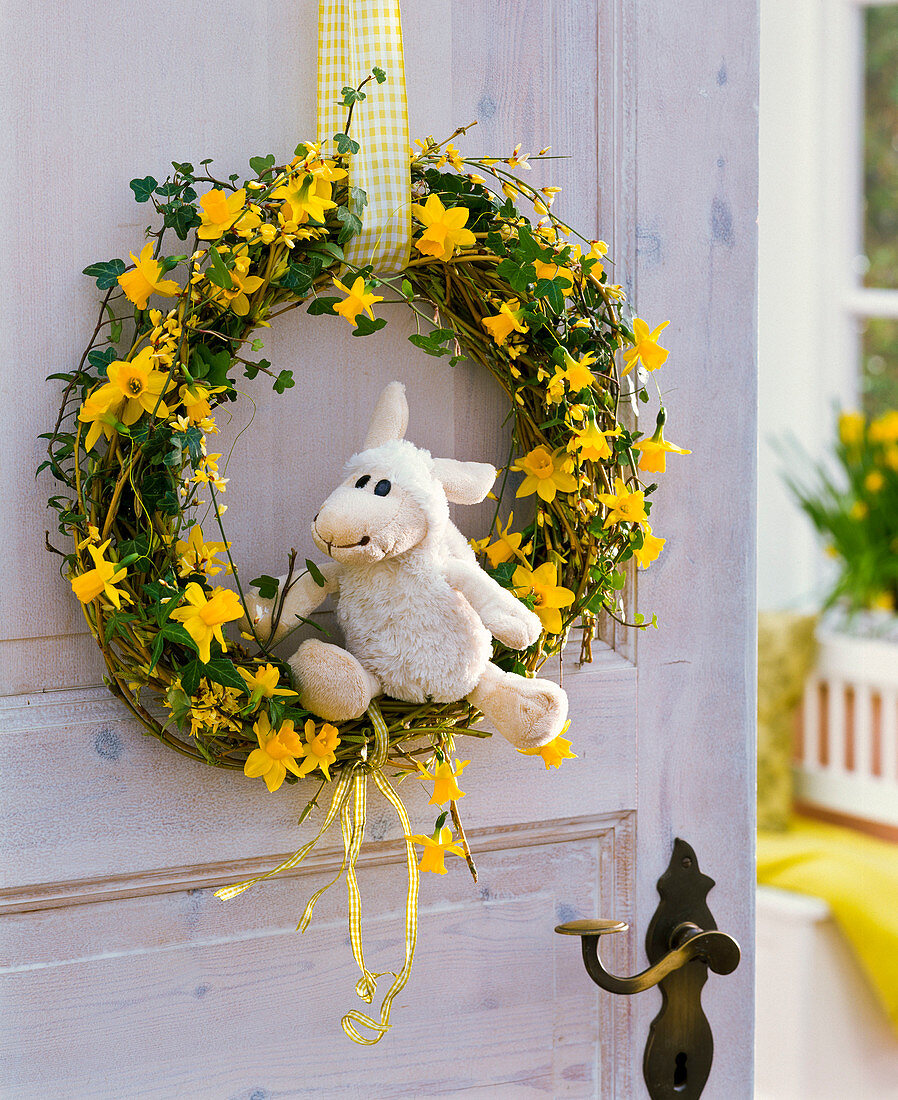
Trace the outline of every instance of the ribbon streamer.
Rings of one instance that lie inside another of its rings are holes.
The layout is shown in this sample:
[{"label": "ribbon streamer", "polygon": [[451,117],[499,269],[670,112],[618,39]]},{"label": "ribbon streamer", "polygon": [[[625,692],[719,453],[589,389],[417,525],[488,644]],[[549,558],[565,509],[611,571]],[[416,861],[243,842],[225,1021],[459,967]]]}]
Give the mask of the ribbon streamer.
[{"label": "ribbon streamer", "polygon": [[371,265],[378,274],[396,274],[408,265],[411,240],[411,205],[409,163],[410,142],[399,0],[319,0],[318,89],[318,137],[325,149],[344,128],[348,109],[341,103],[344,87],[356,88],[377,66],[387,75],[383,85],[373,80],[364,87],[365,100],[356,103],[353,111],[350,136],[361,146],[350,162],[350,183],[366,192],[368,204],[361,214],[363,228],[345,247],[346,264],[356,268]]}]

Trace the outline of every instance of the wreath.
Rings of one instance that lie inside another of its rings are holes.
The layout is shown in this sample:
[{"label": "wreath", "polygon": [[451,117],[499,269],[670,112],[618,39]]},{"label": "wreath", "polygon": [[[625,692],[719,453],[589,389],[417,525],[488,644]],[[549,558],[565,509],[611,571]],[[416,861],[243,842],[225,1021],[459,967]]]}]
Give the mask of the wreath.
[{"label": "wreath", "polygon": [[[272,155],[250,158],[251,178],[215,178],[210,164],[173,163],[170,177],[131,180],[137,203],[151,203],[162,222],[131,261],[103,260],[84,269],[104,294],[92,335],[75,370],[49,376],[65,386],[44,464],[62,488],[51,499],[62,534],[73,539],[62,566],[106,661],[108,685],[152,735],[191,759],[263,778],[272,792],[307,775],[319,781],[299,820],[304,820],[327,787],[332,797],[318,836],[269,875],[296,865],[336,819],[342,824],[351,924],[360,920],[354,865],[364,829],[364,782],[371,776],[399,814],[407,841],[410,883],[407,958],[377,1020],[349,1012],[343,1026],[358,1042],[375,1042],[388,1027],[389,1003],[407,978],[413,952],[418,867],[413,843],[424,846],[420,869],[443,871],[446,852],[472,859],[458,814],[456,738],[488,736],[470,702],[416,705],[381,697],[362,718],[335,726],[302,708],[290,671],[248,614],[250,596],[275,601],[275,622],[292,579],[306,571],[323,584],[316,565],[290,554],[285,585],[266,575],[246,581],[232,553],[223,518],[227,479],[213,444],[218,410],[241,400],[236,377],[269,376],[278,395],[294,387],[292,373],[254,355],[263,349],[258,331],[292,308],[335,318],[363,338],[387,325],[372,309],[379,302],[405,302],[420,323],[409,341],[424,355],[479,362],[509,396],[512,447],[489,531],[474,544],[488,573],[536,612],[544,629],[539,641],[522,653],[496,645],[493,661],[526,677],[564,647],[572,623],[583,622],[582,660],[588,660],[597,617],[604,612],[623,621],[621,595],[630,558],[647,568],[664,546],[648,522],[655,485],[641,475],[664,470],[667,452],[689,453],[663,439],[664,408],[650,437],[628,426],[624,412],[634,397],[645,402],[647,378],[668,358],[657,328],[624,319],[625,293],[611,278],[606,245],[573,234],[551,211],[558,187],[532,188],[521,177],[530,159],[518,145],[508,157],[465,157],[454,144],[468,126],[443,141],[417,140],[410,156],[413,226],[412,259],[395,277],[347,263],[343,247],[360,231],[368,196],[351,182],[352,159],[360,147],[344,132],[330,157],[314,142],[303,142],[285,164]],[[434,804],[444,807],[430,836],[415,834],[388,777],[417,775],[434,783]],[[561,735],[537,752],[549,768],[574,755]],[[535,503],[530,520],[519,527],[501,508],[514,483],[520,511]],[[359,994],[370,1003],[377,978],[363,963],[358,933]],[[299,927],[305,928],[321,890],[311,900]],[[243,620],[239,640],[223,633]],[[532,205],[534,220],[520,212],[518,201]],[[375,1030],[374,1039],[361,1036],[357,1022]],[[229,898],[253,881],[219,892]]]}]

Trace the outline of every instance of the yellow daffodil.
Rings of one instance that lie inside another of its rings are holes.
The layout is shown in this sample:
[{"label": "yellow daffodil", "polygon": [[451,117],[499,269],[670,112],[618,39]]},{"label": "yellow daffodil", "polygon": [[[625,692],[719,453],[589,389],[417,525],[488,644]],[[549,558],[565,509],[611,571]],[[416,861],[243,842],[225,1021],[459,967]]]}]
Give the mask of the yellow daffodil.
[{"label": "yellow daffodil", "polygon": [[126,577],[126,569],[113,562],[107,561],[104,556],[112,540],[108,539],[99,546],[88,544],[87,549],[94,563],[94,569],[70,579],[74,594],[84,604],[91,602],[103,593],[118,610],[121,606],[121,601],[132,602],[128,594],[113,586]]},{"label": "yellow daffodil", "polygon": [[301,746],[300,753],[304,758],[297,774],[305,776],[319,767],[327,780],[330,781],[329,766],[336,762],[335,749],[341,744],[338,729],[327,722],[323,723],[320,730],[316,734],[316,723],[310,718],[305,724],[305,744]]},{"label": "yellow daffodil", "polygon": [[217,242],[226,231],[235,229],[239,232],[250,232],[262,224],[259,215],[246,207],[246,190],[242,188],[228,196],[224,190],[215,188],[199,198],[201,221],[201,225],[197,231],[198,239]]},{"label": "yellow daffodil", "polygon": [[415,242],[415,246],[423,255],[430,255],[444,261],[450,260],[457,248],[464,248],[474,246],[476,239],[474,234],[464,227],[469,215],[469,210],[462,206],[446,208],[437,195],[430,195],[425,205],[412,204],[412,213],[425,227],[424,232]]},{"label": "yellow daffodil", "polygon": [[665,321],[650,332],[647,323],[636,316],[633,321],[634,345],[628,350],[624,352],[624,358],[627,364],[623,372],[625,376],[637,363],[641,363],[650,372],[659,369],[668,358],[669,351],[659,346],[657,342],[661,332],[670,322]]},{"label": "yellow daffodil", "polygon": [[651,438],[642,440],[635,444],[634,449],[640,451],[640,458],[638,468],[647,472],[666,472],[666,453],[673,453],[683,455],[692,454],[691,450],[679,447],[663,439],[664,410],[662,409],[655,432]]},{"label": "yellow daffodil", "polygon": [[197,524],[192,527],[186,541],[178,540],[175,546],[175,552],[178,557],[178,573],[182,578],[200,571],[210,577],[218,574],[225,566],[223,562],[219,561],[217,555],[226,552],[231,543],[213,542],[206,542],[201,527]]},{"label": "yellow daffodil", "polygon": [[872,470],[866,476],[864,480],[864,486],[870,493],[877,493],[882,489],[885,483],[885,478],[881,471],[877,470]]},{"label": "yellow daffodil", "polygon": [[869,438],[872,443],[888,445],[898,443],[898,410],[889,410],[871,422],[869,429]]},{"label": "yellow daffodil", "polygon": [[226,390],[224,386],[210,387],[198,382],[193,382],[181,386],[179,392],[180,402],[184,407],[189,424],[197,425],[211,415],[211,407],[210,396]]},{"label": "yellow daffodil", "polygon": [[433,794],[428,804],[441,805],[450,801],[455,801],[465,796],[465,792],[461,791],[456,781],[470,761],[456,761],[454,767],[450,760],[444,760],[437,765],[432,774],[422,767],[419,777],[422,781],[434,781],[434,787]]},{"label": "yellow daffodil", "polygon": [[522,497],[535,493],[544,501],[549,502],[553,501],[558,491],[571,493],[577,490],[578,484],[576,478],[571,474],[572,460],[560,449],[550,453],[547,447],[540,445],[518,460],[510,469],[522,472],[526,475],[515,496]]},{"label": "yellow daffodil", "polygon": [[88,523],[88,533],[86,537],[76,545],[76,549],[80,550],[91,544],[99,545],[101,541],[99,529],[95,525]]},{"label": "yellow daffodil", "polygon": [[226,304],[234,314],[240,317],[246,317],[250,310],[249,297],[264,284],[264,279],[257,275],[248,275],[251,260],[248,255],[237,255],[229,272],[232,284],[230,288],[216,288],[214,296],[215,300]]},{"label": "yellow daffodil", "polygon": [[446,852],[460,856],[464,856],[464,851],[453,839],[451,830],[445,826],[440,829],[436,830],[432,836],[427,836],[419,834],[406,835],[406,839],[423,846],[419,868],[420,872],[432,872],[440,874],[446,874],[445,859]]},{"label": "yellow daffodil", "polygon": [[596,362],[596,356],[592,354],[585,354],[577,361],[565,349],[564,354],[565,371],[564,376],[572,394],[576,394],[588,387],[593,385],[596,379],[594,373],[588,368]]},{"label": "yellow daffodil", "polygon": [[271,198],[282,200],[284,205],[284,215],[287,221],[300,225],[310,219],[322,224],[326,217],[326,211],[335,208],[337,204],[332,199],[332,186],[328,181],[309,172],[303,171],[296,174],[291,174],[285,182],[271,193]]},{"label": "yellow daffodil", "polygon": [[572,272],[566,268],[554,263],[536,260],[534,262],[537,280],[543,279],[550,280],[559,279],[565,284],[563,290],[564,296],[569,296],[573,293],[574,279]]},{"label": "yellow daffodil", "polygon": [[348,322],[352,324],[357,324],[358,315],[364,311],[372,320],[374,316],[372,306],[385,299],[368,291],[365,281],[362,276],[358,276],[354,281],[351,288],[346,287],[343,283],[335,279],[334,286],[343,292],[348,296],[333,309]]},{"label": "yellow daffodil", "polygon": [[840,441],[847,446],[856,446],[862,441],[865,427],[865,419],[863,415],[855,410],[841,413],[838,426]]},{"label": "yellow daffodil", "polygon": [[603,526],[606,528],[617,522],[641,523],[647,519],[644,503],[644,491],[629,491],[621,477],[616,477],[615,482],[615,492],[611,494],[597,494],[597,499],[609,508],[609,512]]},{"label": "yellow daffodil", "polygon": [[862,520],[866,518],[869,513],[869,508],[867,504],[861,501],[855,501],[849,511],[850,518],[856,520]]},{"label": "yellow daffodil", "polygon": [[607,253],[608,247],[604,241],[591,241],[591,247],[589,253],[583,254],[578,246],[572,247],[572,261],[584,263],[590,261],[595,261],[589,266],[588,278],[597,285],[601,285],[601,279],[604,272],[604,266],[601,261]]},{"label": "yellow daffodil", "polygon": [[238,665],[237,671],[246,682],[248,692],[253,700],[257,700],[261,698],[271,698],[275,696],[297,696],[296,691],[278,686],[280,673],[277,667],[269,663],[252,672]]},{"label": "yellow daffodil", "polygon": [[[575,759],[577,755],[570,751],[571,741],[565,738],[562,733],[553,740],[543,746],[536,748],[518,750],[521,754],[529,756],[541,756],[547,770],[551,767],[560,768],[563,759]],[[568,723],[563,732],[567,732]]]},{"label": "yellow daffodil", "polygon": [[525,333],[529,331],[528,326],[522,321],[523,311],[520,306],[519,300],[515,298],[501,304],[498,314],[483,318],[483,324],[496,344],[503,347],[512,332]]},{"label": "yellow daffodil", "polygon": [[174,297],[180,293],[180,288],[174,280],[161,278],[163,265],[153,257],[153,242],[148,242],[141,251],[139,258],[130,252],[131,261],[135,264],[135,268],[120,275],[117,280],[128,299],[140,309],[146,308],[150,295],[154,293],[166,297]]},{"label": "yellow daffodil", "polygon": [[612,454],[608,438],[620,435],[621,431],[619,427],[605,431],[600,430],[594,420],[590,419],[585,426],[573,435],[568,444],[568,450],[578,453],[581,460],[592,461],[597,461],[610,459]]},{"label": "yellow daffodil", "polygon": [[558,404],[563,400],[566,388],[565,370],[556,366],[554,375],[548,382],[546,386],[546,396],[549,402],[553,404]]},{"label": "yellow daffodil", "polygon": [[131,361],[115,361],[107,366],[107,376],[110,381],[91,393],[79,412],[79,420],[92,425],[85,442],[86,449],[90,450],[102,432],[110,439],[115,421],[119,421],[126,426],[134,424],[145,411],[160,417],[168,417],[169,410],[162,396],[174,385],[165,372],[154,370],[153,349],[145,346]]},{"label": "yellow daffodil", "polygon": [[658,558],[667,540],[653,534],[651,526],[646,523],[642,525],[643,535],[642,548],[633,548],[633,555],[639,567],[645,569]]},{"label": "yellow daffodil", "polygon": [[257,736],[259,747],[251,752],[245,763],[244,773],[248,778],[263,777],[270,792],[276,792],[284,782],[287,770],[298,776],[301,774],[295,758],[302,753],[302,743],[292,720],[284,721],[276,734],[272,729],[267,713],[263,713],[254,724],[254,731]]},{"label": "yellow daffodil", "polygon": [[516,594],[520,597],[531,595],[536,598],[533,609],[539,618],[546,632],[550,634],[560,634],[562,629],[562,618],[560,609],[571,605],[575,598],[575,592],[558,585],[557,567],[553,561],[543,563],[534,572],[520,565],[515,571],[512,581]]},{"label": "yellow daffodil", "polygon": [[197,645],[200,658],[206,664],[210,659],[212,639],[216,640],[224,652],[228,652],[222,630],[223,624],[243,617],[244,610],[239,598],[233,591],[217,587],[208,598],[199,583],[192,582],[187,585],[184,595],[188,606],[178,608],[171,613],[171,619],[182,623],[185,629]]},{"label": "yellow daffodil", "polygon": [[521,532],[510,532],[510,528],[513,521],[513,513],[510,514],[504,528],[500,525],[496,535],[496,540],[487,546],[489,538],[482,540],[482,547],[474,547],[484,551],[493,569],[502,563],[516,557],[521,558],[532,548],[532,543],[522,548],[521,544],[523,536]]}]

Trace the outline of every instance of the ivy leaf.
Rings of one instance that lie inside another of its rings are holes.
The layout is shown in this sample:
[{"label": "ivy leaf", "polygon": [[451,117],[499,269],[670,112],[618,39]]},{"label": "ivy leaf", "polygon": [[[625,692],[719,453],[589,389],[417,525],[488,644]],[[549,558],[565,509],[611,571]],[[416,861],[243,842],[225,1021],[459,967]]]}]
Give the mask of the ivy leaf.
[{"label": "ivy leaf", "polygon": [[241,691],[246,692],[246,683],[240,675],[232,661],[226,658],[214,658],[202,666],[202,674],[209,680],[220,684],[226,687],[235,688]]},{"label": "ivy leaf", "polygon": [[370,335],[386,326],[387,322],[385,318],[378,318],[373,320],[363,313],[360,313],[356,319],[356,327],[353,331],[352,336],[365,336]]},{"label": "ivy leaf", "polygon": [[372,74],[375,78],[378,84],[384,83],[386,79],[386,75],[383,69],[376,66],[372,68]]},{"label": "ivy leaf", "polygon": [[193,177],[194,168],[192,164],[188,162],[171,162],[173,167],[177,173],[185,177]]},{"label": "ivy leaf", "polygon": [[[163,207],[164,214],[163,218],[164,224],[167,228],[173,228],[176,234],[180,240],[186,240],[191,229],[200,223],[200,218],[194,207],[187,202],[171,202]],[[189,197],[187,190],[184,197]],[[195,198],[195,193],[191,193]]]},{"label": "ivy leaf", "polygon": [[327,582],[317,565],[309,559],[305,559],[305,565],[315,584],[320,587],[325,587]]},{"label": "ivy leaf", "polygon": [[249,379],[254,379],[261,370],[269,370],[271,366],[270,360],[262,359],[256,364],[244,364],[244,370],[245,376]]},{"label": "ivy leaf", "polygon": [[362,222],[360,218],[345,207],[338,207],[336,211],[337,220],[342,223],[342,227],[338,237],[338,244],[343,245],[360,232],[362,228]]},{"label": "ivy leaf", "polygon": [[367,193],[361,188],[350,185],[349,192],[349,198],[348,205],[351,212],[359,217],[368,204]]},{"label": "ivy leaf", "polygon": [[272,599],[277,596],[279,589],[279,581],[275,578],[268,575],[264,574],[259,577],[249,582],[251,586],[258,589],[260,598],[265,599]]},{"label": "ivy leaf", "polygon": [[257,338],[252,341],[251,346],[251,350],[254,352],[258,352],[264,348],[264,343],[262,339]]},{"label": "ivy leaf", "polygon": [[334,316],[334,306],[341,300],[337,297],[322,297],[313,299],[310,303],[307,310],[308,314],[315,316],[329,314]]},{"label": "ivy leaf", "polygon": [[314,272],[312,265],[297,263],[291,263],[278,281],[278,285],[291,291],[298,296],[304,296],[311,288],[318,272]]},{"label": "ivy leaf", "polygon": [[348,107],[357,102],[362,102],[367,98],[365,93],[357,89],[350,86],[344,86],[341,90],[342,99],[340,101],[341,105]]},{"label": "ivy leaf", "polygon": [[85,268],[82,273],[96,279],[96,284],[99,289],[106,290],[116,285],[118,278],[125,270],[126,266],[123,260],[117,258],[112,260],[94,263]]},{"label": "ivy leaf", "polygon": [[260,177],[275,165],[275,158],[274,154],[269,154],[264,157],[257,156],[250,158],[249,163],[252,170]]},{"label": "ivy leaf", "polygon": [[92,349],[88,354],[88,363],[95,368],[99,374],[104,374],[109,364],[117,360],[117,353],[115,347],[107,347],[101,350],[99,349]]},{"label": "ivy leaf", "polygon": [[144,203],[148,201],[152,195],[155,189],[159,186],[157,181],[153,177],[148,175],[142,179],[135,179],[131,180],[129,185],[133,191],[135,196],[135,200],[139,203]]},{"label": "ivy leaf", "polygon": [[189,696],[193,696],[196,692],[199,686],[203,664],[198,658],[181,668],[179,677],[183,691]]},{"label": "ivy leaf", "polygon": [[233,283],[229,272],[221,256],[215,247],[209,247],[208,252],[211,263],[211,269],[208,274],[209,281],[225,290],[232,289]]},{"label": "ivy leaf", "polygon": [[337,151],[342,154],[349,153],[354,154],[359,151],[360,145],[343,132],[333,135],[333,139],[336,143]]},{"label": "ivy leaf", "polygon": [[517,567],[517,563],[513,561],[501,563],[494,570],[489,571],[490,575],[496,579],[500,585],[506,588],[511,587],[513,574]]},{"label": "ivy leaf", "polygon": [[283,394],[286,389],[292,388],[296,385],[291,370],[284,369],[280,371],[273,385],[274,390],[279,394]]}]

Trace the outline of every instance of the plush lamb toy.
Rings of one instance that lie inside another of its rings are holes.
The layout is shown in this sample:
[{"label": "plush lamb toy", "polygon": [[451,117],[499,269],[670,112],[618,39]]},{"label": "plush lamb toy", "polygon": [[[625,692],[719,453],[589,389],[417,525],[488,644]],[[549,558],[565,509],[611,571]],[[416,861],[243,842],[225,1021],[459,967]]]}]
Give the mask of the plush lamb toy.
[{"label": "plush lamb toy", "polygon": [[[296,616],[307,617],[332,592],[337,598],[336,613],[345,635],[346,649],[314,639],[303,642],[290,661],[304,708],[334,723],[362,716],[372,699],[382,693],[407,702],[452,702],[467,697],[516,748],[535,748],[560,734],[568,711],[565,692],[547,679],[530,679],[501,670],[491,662],[491,636],[518,651],[536,642],[542,630],[538,616],[478,567],[473,550],[449,518],[448,502],[470,505],[484,500],[498,472],[489,464],[438,459],[404,439],[409,414],[403,385],[393,381],[382,392],[373,414],[363,449],[348,461],[343,482],[325,501],[311,524],[315,544],[333,560],[320,569],[327,583],[322,588],[306,573],[287,592],[274,643],[296,625]],[[274,601],[257,600],[252,610],[256,624],[263,629],[270,621]]]}]

